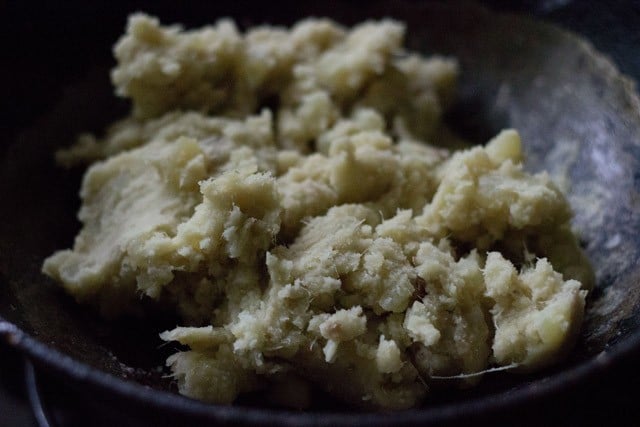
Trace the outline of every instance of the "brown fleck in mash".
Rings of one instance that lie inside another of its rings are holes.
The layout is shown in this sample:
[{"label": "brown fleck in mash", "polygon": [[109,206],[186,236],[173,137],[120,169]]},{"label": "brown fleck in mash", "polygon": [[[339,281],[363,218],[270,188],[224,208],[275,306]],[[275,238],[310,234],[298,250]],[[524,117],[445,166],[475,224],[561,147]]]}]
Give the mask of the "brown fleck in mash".
[{"label": "brown fleck in mash", "polygon": [[403,51],[403,24],[390,20],[366,22],[349,29],[325,19],[307,19],[290,28],[258,27],[241,34],[230,19],[193,31],[160,26],[156,19],[139,14],[131,16],[127,31],[114,48],[118,63],[111,75],[118,95],[132,99],[132,115],[113,124],[102,139],[83,134],[75,145],[56,154],[61,164],[90,163],[82,184],[81,230],[72,249],[59,251],[46,260],[42,269],[81,302],[95,303],[106,316],[134,310],[143,298],[176,308],[185,324],[160,335],[191,348],[167,359],[183,394],[211,402],[230,403],[241,393],[270,387],[281,400],[304,407],[307,384],[314,383],[349,403],[376,407],[405,408],[419,404],[428,393],[431,378],[480,372],[491,366],[515,366],[529,370],[554,361],[570,346],[581,323],[587,289],[592,286],[593,274],[570,229],[571,208],[547,175],[524,172],[520,138],[515,130],[505,130],[485,145],[453,152],[442,148],[451,137],[441,123],[442,113],[452,101],[458,70],[456,60]]}]

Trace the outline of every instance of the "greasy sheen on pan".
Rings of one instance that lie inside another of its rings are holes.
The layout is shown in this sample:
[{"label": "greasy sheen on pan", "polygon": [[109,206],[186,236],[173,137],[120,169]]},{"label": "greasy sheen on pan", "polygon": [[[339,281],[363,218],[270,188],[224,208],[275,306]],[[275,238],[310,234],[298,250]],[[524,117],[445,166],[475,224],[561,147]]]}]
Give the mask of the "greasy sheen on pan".
[{"label": "greasy sheen on pan", "polygon": [[118,95],[132,99],[131,115],[113,124],[102,138],[83,134],[75,145],[56,154],[61,164],[89,163],[81,188],[83,227],[70,250],[58,251],[44,262],[43,270],[81,302],[94,304],[107,316],[140,311],[142,298],[173,308],[185,323],[160,337],[189,346],[167,360],[183,394],[210,402],[231,403],[243,392],[268,389],[289,405],[304,406],[311,382],[351,404],[387,408],[416,406],[429,394],[431,379],[453,378],[452,384],[472,383],[480,377],[472,375],[492,367],[529,370],[554,362],[567,351],[580,327],[587,290],[593,286],[593,272],[570,229],[571,209],[562,193],[545,173],[531,174],[523,170],[522,142],[516,130],[504,130],[484,146],[468,147],[441,123],[442,114],[453,101],[458,71],[456,59],[424,56],[403,49],[404,25],[391,20],[366,22],[349,29],[325,19],[307,19],[290,28],[257,27],[242,34],[230,19],[196,30],[160,26],[158,20],[139,13],[130,17],[127,31],[114,48],[118,63],[111,75]]}]

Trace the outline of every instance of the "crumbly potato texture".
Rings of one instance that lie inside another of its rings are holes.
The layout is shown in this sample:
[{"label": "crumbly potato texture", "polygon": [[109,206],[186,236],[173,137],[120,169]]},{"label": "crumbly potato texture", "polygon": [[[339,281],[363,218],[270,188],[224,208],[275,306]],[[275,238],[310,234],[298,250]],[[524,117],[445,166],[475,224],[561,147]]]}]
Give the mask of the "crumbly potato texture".
[{"label": "crumbly potato texture", "polygon": [[118,62],[111,75],[117,94],[132,100],[131,115],[112,125],[101,138],[83,134],[75,145],[56,154],[62,165],[89,164],[81,188],[80,230],[72,249],[57,252],[45,261],[42,269],[80,302],[94,304],[106,317],[139,311],[146,299],[179,313],[184,323],[160,337],[187,346],[167,360],[182,394],[216,403],[232,403],[241,393],[266,389],[282,403],[303,408],[309,404],[311,383],[353,405],[396,409],[418,406],[442,377],[452,377],[450,384],[462,386],[475,382],[473,374],[498,365],[528,371],[556,361],[570,348],[580,327],[587,291],[593,284],[593,273],[570,228],[571,210],[565,198],[545,173],[532,174],[524,171],[521,139],[515,130],[504,130],[485,145],[460,150],[446,149],[451,136],[440,119],[454,97],[458,67],[455,59],[423,56],[403,49],[404,25],[391,20],[365,22],[350,29],[326,19],[306,19],[288,29],[264,26],[241,33],[230,19],[190,32],[178,26],[163,27],[152,16],[131,15],[126,32],[113,49]]}]

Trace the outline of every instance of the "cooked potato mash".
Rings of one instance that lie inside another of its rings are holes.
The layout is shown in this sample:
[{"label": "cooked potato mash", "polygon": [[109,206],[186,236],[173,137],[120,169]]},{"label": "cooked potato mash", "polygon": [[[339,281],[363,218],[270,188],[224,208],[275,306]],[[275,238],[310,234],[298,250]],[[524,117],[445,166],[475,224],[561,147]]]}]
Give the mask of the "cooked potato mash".
[{"label": "cooked potato mash", "polygon": [[305,388],[312,383],[351,404],[404,409],[418,404],[429,394],[432,382],[444,377],[461,378],[452,384],[473,383],[476,373],[500,365],[527,371],[558,360],[572,343],[581,324],[587,290],[593,285],[593,274],[570,229],[571,207],[545,173],[531,174],[524,170],[520,136],[513,130],[504,130],[485,145],[456,151],[443,148],[451,137],[440,118],[454,96],[458,67],[455,59],[423,56],[403,49],[404,25],[391,20],[363,23],[351,29],[323,19],[307,19],[290,28],[258,27],[241,34],[230,19],[195,31],[160,26],[157,19],[136,13],[114,50],[118,62],[111,75],[118,95],[132,99],[132,115],[112,125],[103,138],[83,134],[73,147],[56,153],[61,164],[90,163],[82,184],[81,230],[72,249],[57,252],[44,262],[43,271],[81,302],[95,304],[108,317],[141,309],[140,300],[152,300],[179,313],[185,324],[160,335],[189,347],[167,359],[182,394],[216,403],[232,403],[241,393],[270,387],[282,402],[305,407]]}]

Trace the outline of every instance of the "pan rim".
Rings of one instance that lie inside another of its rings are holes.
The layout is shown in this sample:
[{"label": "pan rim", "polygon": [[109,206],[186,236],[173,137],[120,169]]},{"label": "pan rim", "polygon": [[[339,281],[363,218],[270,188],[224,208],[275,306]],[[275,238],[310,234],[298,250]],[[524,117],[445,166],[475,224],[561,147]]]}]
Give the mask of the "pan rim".
[{"label": "pan rim", "polygon": [[636,331],[617,343],[575,365],[544,377],[532,380],[529,384],[515,390],[506,390],[477,397],[471,397],[459,402],[427,407],[385,412],[331,412],[282,410],[206,403],[164,390],[155,389],[130,380],[122,379],[84,363],[40,341],[0,316],[0,338],[35,362],[38,367],[54,374],[63,375],[77,384],[94,387],[103,392],[107,392],[141,406],[176,415],[181,414],[204,421],[244,423],[268,422],[283,426],[305,426],[328,425],[373,426],[387,425],[391,422],[407,425],[414,424],[433,424],[463,420],[472,416],[489,415],[503,409],[512,408],[553,395],[603,373],[615,363],[629,356],[640,348],[640,331]]}]

